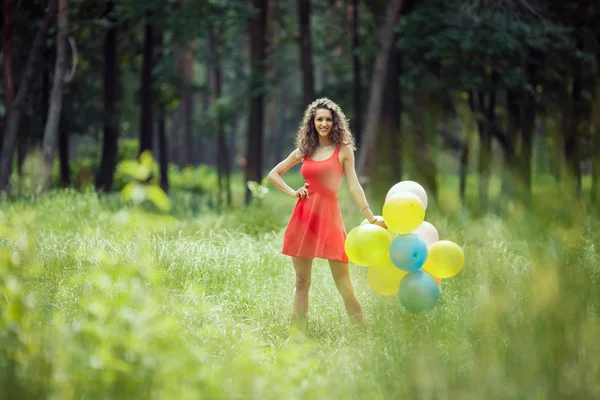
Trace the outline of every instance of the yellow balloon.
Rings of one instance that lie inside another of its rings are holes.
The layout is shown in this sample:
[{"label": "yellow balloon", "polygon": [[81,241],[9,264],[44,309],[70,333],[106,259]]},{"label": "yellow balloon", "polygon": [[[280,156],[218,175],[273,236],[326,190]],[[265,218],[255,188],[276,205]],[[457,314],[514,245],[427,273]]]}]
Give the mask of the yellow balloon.
[{"label": "yellow balloon", "polygon": [[404,234],[411,233],[421,225],[425,217],[425,208],[422,202],[418,198],[393,195],[384,204],[382,213],[385,223],[391,231],[400,234]]},{"label": "yellow balloon", "polygon": [[423,269],[438,278],[448,278],[456,275],[462,270],[464,263],[464,253],[461,247],[452,241],[442,240],[431,244],[428,249],[428,256],[426,261],[422,268]]},{"label": "yellow balloon", "polygon": [[401,279],[407,274],[407,272],[399,269],[393,264],[389,256],[387,258],[384,262],[374,266],[369,267],[367,277],[370,288],[376,293],[383,296],[392,296],[398,293]]},{"label": "yellow balloon", "polygon": [[371,266],[382,262],[388,254],[391,241],[391,236],[387,230],[375,224],[361,225],[351,230],[346,239],[345,244],[345,250],[348,257],[352,262],[360,266]]}]

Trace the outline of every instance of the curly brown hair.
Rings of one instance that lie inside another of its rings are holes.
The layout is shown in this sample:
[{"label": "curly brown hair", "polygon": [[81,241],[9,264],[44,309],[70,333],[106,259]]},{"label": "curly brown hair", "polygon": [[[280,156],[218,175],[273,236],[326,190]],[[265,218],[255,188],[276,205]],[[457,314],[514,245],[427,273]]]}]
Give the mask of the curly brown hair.
[{"label": "curly brown hair", "polygon": [[295,144],[302,158],[312,155],[319,145],[318,134],[315,128],[314,123],[315,114],[317,109],[326,109],[331,112],[333,119],[333,125],[329,137],[331,141],[339,145],[347,145],[356,150],[355,140],[350,130],[347,119],[340,107],[334,102],[327,98],[319,98],[311,103],[307,108],[305,112],[296,134]]}]

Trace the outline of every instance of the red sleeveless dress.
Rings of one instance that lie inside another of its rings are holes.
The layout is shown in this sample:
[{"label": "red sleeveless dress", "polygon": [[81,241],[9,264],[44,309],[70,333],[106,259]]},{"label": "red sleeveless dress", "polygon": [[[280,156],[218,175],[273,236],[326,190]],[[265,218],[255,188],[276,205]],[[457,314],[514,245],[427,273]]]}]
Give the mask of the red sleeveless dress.
[{"label": "red sleeveless dress", "polygon": [[346,234],[338,201],[338,192],[344,171],[343,167],[339,161],[340,146],[338,145],[331,156],[327,159],[322,161],[316,161],[306,156],[301,167],[301,173],[308,185],[309,197],[298,200],[290,218],[284,237],[282,253],[289,256],[305,258],[317,258],[338,260],[348,264],[348,258],[344,249]]}]

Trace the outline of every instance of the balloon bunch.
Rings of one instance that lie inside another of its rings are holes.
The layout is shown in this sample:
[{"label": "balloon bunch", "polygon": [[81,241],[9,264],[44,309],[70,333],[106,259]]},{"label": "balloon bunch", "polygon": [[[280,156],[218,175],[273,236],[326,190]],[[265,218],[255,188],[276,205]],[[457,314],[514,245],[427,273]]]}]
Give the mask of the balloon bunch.
[{"label": "balloon bunch", "polygon": [[381,295],[388,296],[398,295],[402,306],[410,312],[418,314],[432,310],[439,300],[442,280],[456,275],[461,271],[464,263],[464,253],[460,246],[450,240],[439,240],[438,230],[430,223],[424,220],[427,206],[427,194],[423,187],[414,181],[403,181],[396,184],[388,191],[382,212],[382,216],[389,230],[365,221],[350,231],[345,241],[345,250],[349,260],[360,266],[368,267],[368,283],[372,290]]}]

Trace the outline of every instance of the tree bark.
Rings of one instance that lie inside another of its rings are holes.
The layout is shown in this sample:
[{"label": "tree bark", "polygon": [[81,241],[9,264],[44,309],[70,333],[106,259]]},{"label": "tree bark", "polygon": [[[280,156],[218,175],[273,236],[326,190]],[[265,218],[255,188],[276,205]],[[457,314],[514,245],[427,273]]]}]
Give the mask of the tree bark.
[{"label": "tree bark", "polygon": [[[516,153],[517,145],[517,140],[520,135],[522,118],[520,110],[522,102],[518,93],[514,91],[507,91],[506,96],[507,122],[507,133],[506,131],[507,140]],[[519,184],[517,179],[518,177],[518,167],[516,158],[516,154],[511,154],[505,150],[504,155],[504,164],[505,168],[502,172],[502,194],[510,198],[515,195]]]},{"label": "tree bark", "polygon": [[592,112],[592,121],[593,126],[592,141],[592,156],[591,199],[592,203],[596,208],[600,208],[600,78],[596,78],[596,82]]},{"label": "tree bark", "polygon": [[[470,105],[475,108],[472,110],[477,114],[484,114],[477,117],[476,116],[479,136],[479,146],[478,169],[479,178],[478,187],[478,196],[480,209],[483,211],[487,210],[489,199],[489,184],[491,172],[491,163],[492,153],[490,129],[493,122],[494,115],[493,111],[495,104],[495,93],[489,94],[488,105],[485,104],[485,94],[480,91],[470,93]],[[492,115],[488,115],[490,109]]]},{"label": "tree bark", "polygon": [[[200,134],[201,150],[201,161],[207,164],[211,164],[215,161],[214,152],[216,145],[215,136],[209,134],[205,128]],[[210,107],[210,95],[209,91],[204,91],[201,95],[202,108],[204,112],[208,112]],[[210,88],[213,86],[211,74],[207,71],[205,73],[205,87]]]},{"label": "tree bark", "polygon": [[50,102],[47,118],[45,126],[42,150],[43,154],[43,164],[41,174],[40,189],[43,191],[49,190],[51,184],[50,180],[53,163],[56,157],[59,138],[59,125],[63,103],[63,99],[67,54],[67,38],[69,29],[68,16],[68,0],[57,0],[58,4],[57,16],[58,28],[56,42],[56,58]]},{"label": "tree bark", "polygon": [[60,127],[59,138],[59,144],[58,151],[59,149],[60,172],[60,187],[65,188],[71,186],[71,179],[69,159],[69,150],[70,128],[70,124],[68,120],[68,116],[64,115],[61,121]]},{"label": "tree bark", "polygon": [[372,169],[372,164],[371,160],[379,125],[379,121],[383,99],[383,92],[388,61],[390,53],[390,48],[393,44],[394,32],[394,28],[397,21],[403,4],[403,0],[391,0],[386,11],[384,23],[379,34],[377,55],[371,80],[369,95],[369,102],[366,117],[366,122],[364,130],[362,134],[362,147],[359,153],[357,170],[359,178],[364,182],[366,178],[370,177]]},{"label": "tree bark", "polygon": [[153,83],[152,74],[154,46],[154,29],[150,20],[151,14],[148,10],[146,14],[147,21],[145,22],[144,31],[143,64],[140,79],[140,98],[141,110],[140,115],[139,150],[139,154],[146,150],[153,151],[153,92],[152,87]]},{"label": "tree bark", "polygon": [[521,114],[521,137],[522,135],[521,147],[519,157],[520,173],[522,177],[522,190],[523,200],[529,199],[532,193],[532,168],[533,146],[533,138],[536,114],[535,100],[531,94],[524,94],[524,103],[520,110]]},{"label": "tree bark", "polygon": [[384,99],[381,112],[381,124],[376,141],[376,151],[378,155],[378,159],[373,169],[373,195],[379,198],[384,198],[387,192],[391,186],[400,181],[401,177],[400,148],[400,121],[401,117],[400,108],[399,75],[399,52],[393,45],[390,49],[390,53],[384,87]]},{"label": "tree bark", "polygon": [[19,126],[29,92],[35,78],[41,59],[47,33],[56,15],[57,4],[55,0],[51,0],[44,20],[35,38],[29,54],[29,58],[16,96],[12,104],[10,116],[7,120],[0,157],[0,192],[8,192],[10,188],[10,178],[12,173],[13,157]]},{"label": "tree bark", "polygon": [[[12,105],[14,97],[14,89],[12,69],[12,52],[13,18],[12,1],[5,0],[3,1],[2,24],[2,42],[3,64],[3,81],[4,103],[6,115],[4,120],[10,120]],[[3,139],[3,132],[0,132],[0,146]]]},{"label": "tree bark", "polygon": [[[262,169],[263,155],[262,146],[263,142],[264,102],[264,76],[266,67],[265,63],[267,38],[266,37],[266,28],[268,19],[267,6],[264,1],[257,0],[253,0],[253,7],[258,10],[258,15],[253,18],[250,23],[251,41],[251,68],[250,109],[249,116],[246,154],[247,160],[245,182],[252,181],[260,182],[262,179]],[[245,204],[250,204],[252,197],[249,188],[246,188]]]},{"label": "tree bark", "polygon": [[[222,208],[222,200],[225,192],[228,207],[232,202],[230,183],[229,157],[228,153],[223,115],[218,110],[216,118],[217,150],[216,148],[217,158],[218,186],[218,196],[217,204],[220,211]],[[209,66],[209,71],[212,76],[213,87],[211,88],[213,105],[216,104],[222,93],[222,77],[221,58],[219,46],[220,34],[214,27],[209,27],[209,51],[213,58],[212,65]]]},{"label": "tree bark", "polygon": [[107,5],[107,16],[113,24],[106,34],[104,44],[104,121],[103,144],[102,155],[100,165],[96,179],[96,186],[99,191],[109,192],[112,190],[114,174],[116,166],[116,158],[118,150],[118,110],[116,106],[118,99],[117,93],[118,75],[117,50],[117,29],[114,18],[110,15],[114,9],[115,5],[115,0],[110,0]]},{"label": "tree bark", "polygon": [[158,114],[158,137],[159,157],[160,181],[160,186],[167,194],[169,189],[168,170],[168,152],[166,136],[166,124],[164,112],[164,107],[160,107]]},{"label": "tree bark", "polygon": [[[536,117],[536,101],[534,95],[528,92],[524,92],[522,97],[523,101],[520,108],[521,146],[518,157],[519,161],[520,176],[522,177],[522,184],[520,193],[522,200],[529,202],[532,192],[532,169],[533,147],[533,140]],[[534,54],[530,54],[526,64],[526,69],[529,82],[534,89],[537,85],[536,78],[536,68],[531,58]]]},{"label": "tree bark", "polygon": [[[165,116],[166,112],[166,106],[163,100],[163,95],[159,88],[156,96],[160,99],[157,103],[157,118],[156,122],[157,148],[157,155],[159,166],[159,173],[160,177],[159,184],[162,190],[167,194],[169,189],[168,171],[169,149],[167,145],[166,130],[166,120]],[[157,27],[154,31],[154,53],[157,59],[161,60],[165,57],[164,34],[161,28]]]},{"label": "tree bark", "polygon": [[[182,145],[180,148],[181,165],[186,166],[194,164],[194,122],[193,81],[194,51],[196,45],[195,40],[190,40],[183,45],[179,50],[179,68],[181,72],[183,81],[181,89],[181,97],[183,126]],[[178,5],[183,8],[188,2],[188,0],[178,0]]]},{"label": "tree bark", "polygon": [[581,176],[579,142],[579,128],[581,93],[582,91],[580,79],[576,73],[574,77],[571,97],[566,113],[565,120],[563,126],[563,155],[565,162],[562,182],[566,193],[570,196],[577,197],[581,190]]},{"label": "tree bark", "polygon": [[353,92],[354,114],[354,124],[353,129],[355,136],[356,146],[360,148],[362,135],[362,112],[361,99],[362,95],[361,76],[361,69],[359,49],[359,27],[358,14],[359,0],[353,0],[351,13],[352,19],[352,25],[351,29],[352,33],[352,55],[353,77]]},{"label": "tree bark", "polygon": [[475,123],[475,117],[473,111],[474,108],[472,94],[469,92],[468,103],[466,104],[462,101],[455,102],[454,107],[457,113],[458,118],[460,122],[462,133],[460,148],[459,165],[459,196],[463,205],[465,204],[466,196],[467,179],[468,177],[470,156],[472,135],[476,128]]},{"label": "tree bark", "polygon": [[465,134],[461,145],[460,156],[459,163],[460,161],[459,170],[459,197],[463,205],[466,199],[466,186],[468,174],[469,161],[470,151],[470,143],[471,135],[469,129]]},{"label": "tree bark", "polygon": [[422,100],[416,105],[417,109],[413,111],[415,127],[414,136],[415,156],[415,175],[427,192],[430,203],[437,199],[437,165],[434,153],[431,148],[431,144],[439,134],[438,123],[439,114],[435,112],[429,113],[427,111],[431,102]]},{"label": "tree bark", "polygon": [[315,100],[314,76],[313,71],[313,57],[312,42],[310,24],[310,19],[311,11],[310,0],[297,0],[297,4],[299,16],[299,26],[300,56],[302,73],[303,93],[304,104],[306,106]]}]

